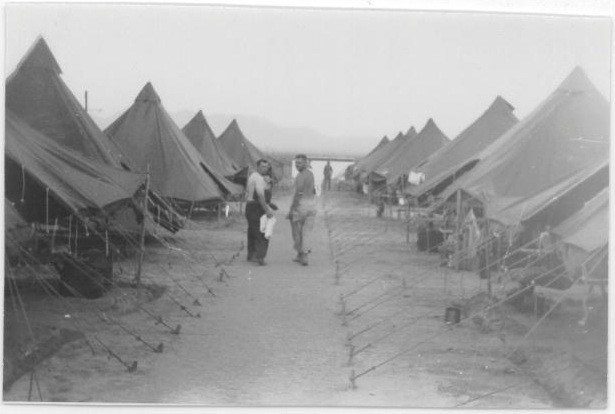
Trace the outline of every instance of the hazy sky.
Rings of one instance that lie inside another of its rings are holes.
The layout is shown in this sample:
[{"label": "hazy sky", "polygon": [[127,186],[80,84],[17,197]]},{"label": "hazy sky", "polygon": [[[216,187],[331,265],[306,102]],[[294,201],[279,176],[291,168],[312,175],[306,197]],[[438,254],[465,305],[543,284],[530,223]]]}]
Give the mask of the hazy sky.
[{"label": "hazy sky", "polygon": [[100,117],[109,117],[128,107],[146,81],[152,81],[169,112],[202,109],[207,113],[246,114],[263,117],[283,126],[310,127],[331,136],[371,136],[374,143],[384,134],[392,136],[414,124],[420,129],[431,116],[451,139],[483,112],[498,93],[517,107],[517,116],[524,116],[549,94],[578,63],[608,99],[610,87],[610,19],[453,13],[230,8],[201,6],[38,5],[8,5],[6,11],[6,70],[9,74],[39,33],[45,37],[63,70],[63,78],[80,99],[87,88],[92,110]]}]

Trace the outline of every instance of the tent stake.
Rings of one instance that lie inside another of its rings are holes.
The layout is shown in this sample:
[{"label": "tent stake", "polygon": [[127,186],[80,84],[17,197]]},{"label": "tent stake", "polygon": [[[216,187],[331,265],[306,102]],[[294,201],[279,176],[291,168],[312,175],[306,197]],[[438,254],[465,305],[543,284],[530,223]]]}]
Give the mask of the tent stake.
[{"label": "tent stake", "polygon": [[352,366],[353,364],[353,358],[355,354],[355,346],[351,344],[349,347],[349,357],[347,363],[348,366]]},{"label": "tent stake", "polygon": [[340,315],[344,315],[347,313],[346,308],[346,303],[342,294],[340,294],[339,297],[340,304],[341,306]]},{"label": "tent stake", "polygon": [[349,379],[351,384],[351,388],[352,390],[356,390],[357,389],[356,380],[355,370],[353,369],[350,374]]}]

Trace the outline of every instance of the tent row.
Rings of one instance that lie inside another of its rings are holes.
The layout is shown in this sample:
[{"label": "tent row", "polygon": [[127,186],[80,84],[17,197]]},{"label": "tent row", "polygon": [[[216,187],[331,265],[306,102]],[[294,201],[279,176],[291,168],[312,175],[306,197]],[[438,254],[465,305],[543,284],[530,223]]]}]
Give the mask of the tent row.
[{"label": "tent row", "polygon": [[[63,81],[61,68],[43,38],[38,38],[6,81],[6,125],[7,149],[5,153],[6,165],[6,199],[29,221],[54,221],[57,216],[64,221],[71,213],[86,217],[103,212],[107,225],[126,230],[137,226],[128,226],[109,213],[113,206],[124,203],[136,211],[133,223],[138,225],[141,201],[135,195],[144,191],[146,178],[149,190],[150,213],[173,232],[181,226],[181,217],[186,215],[196,206],[216,206],[220,201],[241,197],[248,172],[260,158],[269,158],[246,138],[234,119],[221,137],[216,138],[201,110],[180,130],[165,109],[152,84],[148,82],[137,95],[130,107],[104,131],[100,129]],[[275,168],[281,169],[280,163],[272,159]]]},{"label": "tent row", "polygon": [[[438,242],[446,246],[446,236],[454,247],[456,267],[485,268],[478,263],[478,245],[487,250],[487,264],[504,261],[505,252],[521,246],[537,246],[540,238],[549,237],[557,247],[558,256],[571,272],[574,266],[577,273],[598,255],[604,265],[608,235],[607,222],[609,173],[610,105],[578,66],[547,98],[522,120],[515,118],[513,106],[499,95],[484,113],[449,143],[432,119],[416,136],[400,134],[394,141],[381,140],[374,150],[354,165],[353,177],[357,183],[366,185],[373,195],[394,192],[410,206],[423,207],[429,214],[427,221],[438,222],[444,233]],[[606,277],[605,265],[593,266],[602,269]]]},{"label": "tent row", "polygon": [[484,113],[454,139],[450,140],[439,128],[434,120],[430,119],[418,134],[413,126],[404,135],[401,131],[393,141],[382,139],[372,151],[353,166],[353,177],[360,183],[370,183],[370,191],[376,191],[394,187],[404,191],[410,184],[425,181],[425,177],[438,177],[446,173],[446,169],[481,150],[518,121],[513,113],[514,109],[504,98],[498,96]]}]

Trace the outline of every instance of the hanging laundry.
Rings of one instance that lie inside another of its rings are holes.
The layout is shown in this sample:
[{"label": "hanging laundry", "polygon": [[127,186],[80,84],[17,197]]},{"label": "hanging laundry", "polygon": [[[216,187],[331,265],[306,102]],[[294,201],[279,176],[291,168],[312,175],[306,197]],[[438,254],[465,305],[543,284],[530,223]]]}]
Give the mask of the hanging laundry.
[{"label": "hanging laundry", "polygon": [[478,222],[474,213],[473,209],[470,209],[464,220],[464,225],[467,229],[468,233],[467,254],[467,258],[471,259],[477,256],[477,248],[480,242],[481,236],[481,231]]},{"label": "hanging laundry", "polygon": [[423,173],[417,173],[413,171],[410,171],[407,182],[413,185],[418,185],[424,182],[425,180],[425,174]]}]

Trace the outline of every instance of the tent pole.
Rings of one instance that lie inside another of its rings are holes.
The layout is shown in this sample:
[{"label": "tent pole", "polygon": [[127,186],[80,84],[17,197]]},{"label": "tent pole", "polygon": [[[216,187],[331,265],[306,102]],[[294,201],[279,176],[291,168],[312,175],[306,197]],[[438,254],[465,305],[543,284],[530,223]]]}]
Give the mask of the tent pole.
[{"label": "tent pole", "polygon": [[485,217],[485,228],[484,226],[485,237],[487,237],[487,240],[485,244],[485,270],[487,278],[488,293],[490,297],[492,294],[491,271],[490,270],[490,257],[491,248],[490,231],[489,220]]},{"label": "tent pole", "polygon": [[135,278],[135,282],[139,288],[141,284],[142,262],[143,264],[144,251],[145,227],[146,220],[148,201],[148,196],[150,180],[150,166],[148,162],[147,168],[143,206],[143,217],[141,225],[140,244],[140,252],[137,267],[137,272]]},{"label": "tent pole", "polygon": [[459,188],[456,193],[456,220],[455,235],[456,239],[455,248],[455,270],[459,271],[460,264],[459,255],[460,251],[460,239],[459,235],[461,227],[461,191]]}]

